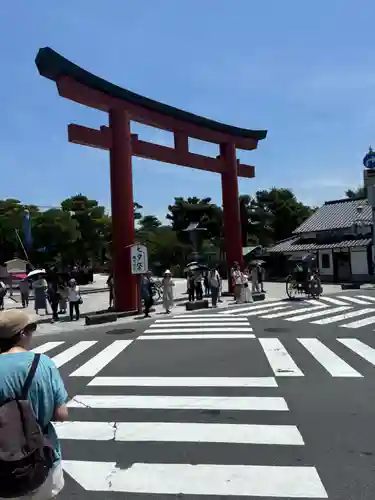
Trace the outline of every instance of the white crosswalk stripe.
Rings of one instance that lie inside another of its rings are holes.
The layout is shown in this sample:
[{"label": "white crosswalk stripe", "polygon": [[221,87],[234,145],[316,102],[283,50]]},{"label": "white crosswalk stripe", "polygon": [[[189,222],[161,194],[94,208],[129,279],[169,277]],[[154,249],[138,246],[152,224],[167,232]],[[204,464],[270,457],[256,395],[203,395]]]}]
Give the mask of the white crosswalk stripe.
[{"label": "white crosswalk stripe", "polygon": [[[276,387],[275,377],[296,377],[313,376],[316,371],[312,373],[302,365],[302,360],[295,357],[289,346],[290,342],[277,338],[258,338],[252,337],[251,349],[260,348],[273,375],[269,377],[253,377],[230,379],[206,377],[181,377],[177,378],[165,377],[108,377],[99,375],[120,355],[131,356],[130,348],[135,342],[158,339],[158,335],[139,336],[136,340],[115,340],[102,347],[101,342],[95,341],[76,342],[72,345],[65,341],[48,342],[35,347],[32,351],[43,353],[48,351],[53,353],[54,349],[60,351],[51,359],[57,359],[66,377],[85,377],[89,379],[88,386],[99,387],[200,387],[204,388],[223,387],[240,387],[244,388],[257,387]],[[293,341],[305,350],[317,362],[316,366],[324,369],[323,373],[336,378],[359,378],[363,376],[358,370],[353,368],[350,363],[341,352],[335,352],[335,347],[328,347],[324,341],[314,338],[299,338]],[[350,338],[337,338],[336,341],[358,355],[361,359],[375,366],[375,348],[358,339]],[[187,341],[197,339],[194,335],[185,334],[178,337],[179,341],[182,337]],[[128,404],[132,404],[131,400],[123,401],[118,400],[120,407],[124,407]],[[236,338],[249,339],[249,334],[237,334]],[[215,339],[222,339],[222,334],[209,334]],[[107,405],[105,398],[100,402],[94,401],[94,404]],[[201,334],[198,339],[206,339],[207,334]],[[162,336],[162,340],[168,339],[174,335]],[[184,404],[184,399],[177,404]],[[91,402],[85,402],[91,407]]]},{"label": "white crosswalk stripe", "polygon": [[[296,340],[314,359],[318,364],[317,366],[323,368],[328,375],[334,378],[363,378],[363,374],[351,366],[348,361],[334,351],[317,338],[298,338]],[[271,369],[276,377],[293,377],[314,376],[316,372],[304,372],[301,364],[301,360],[296,361],[281,340],[277,338],[258,338]],[[375,367],[375,348],[368,345],[358,339],[352,338],[337,338],[336,341],[345,346],[361,358]]]},{"label": "white crosswalk stripe", "polygon": [[95,377],[87,386],[134,387],[221,387],[278,387],[275,378],[271,377],[245,377],[247,378],[235,377],[230,378],[222,377]]},{"label": "white crosswalk stripe", "polygon": [[97,341],[81,341],[76,344],[52,358],[52,360],[58,368],[62,366],[91,347],[97,343]]},{"label": "white crosswalk stripe", "polygon": [[371,304],[371,301],[362,299],[355,297],[349,296],[345,296],[341,298],[345,301],[346,301],[357,304],[363,305],[367,305]]},{"label": "white crosswalk stripe", "polygon": [[358,328],[372,324],[374,324],[375,322],[375,316],[369,316],[371,317],[363,318],[363,319],[352,322],[346,324],[340,325],[338,326],[345,328]]},{"label": "white crosswalk stripe", "polygon": [[294,310],[290,311],[290,310],[284,312],[278,313],[273,313],[271,308],[271,314],[267,314],[259,317],[266,319],[271,319],[289,316],[294,316],[299,313],[304,313],[304,312],[308,313],[326,308],[328,306],[322,305],[320,306],[302,308],[298,309],[298,311]]},{"label": "white crosswalk stripe", "polygon": [[357,295],[356,297],[360,299],[364,299],[369,301],[371,302],[375,302],[375,297],[368,295]]},{"label": "white crosswalk stripe", "polygon": [[296,322],[317,317],[334,313],[342,312],[342,311],[351,309],[351,307],[349,306],[341,306],[330,309],[325,309],[317,311],[305,313],[307,314],[297,315],[291,318],[287,318],[286,321]]},{"label": "white crosswalk stripe", "polygon": [[[140,340],[148,340],[152,341],[159,340],[208,340],[213,339],[220,340],[229,339],[231,340],[236,339],[248,339],[255,338],[255,335],[251,333],[247,333],[225,334],[221,333],[195,334],[178,334],[156,335],[143,335],[137,338]],[[217,329],[213,330],[217,332]]]},{"label": "white crosswalk stripe", "polygon": [[140,339],[145,341],[148,337],[156,340],[155,334],[163,334],[158,336],[157,340],[166,340],[209,339],[226,338],[230,339],[241,338],[243,334],[247,334],[249,339],[254,337],[253,330],[246,315],[234,317],[217,314],[191,314],[193,315],[173,316],[168,319],[157,319],[150,327],[146,329]]},{"label": "white crosswalk stripe", "polygon": [[334,377],[363,377],[360,373],[355,370],[347,363],[327,347],[319,340],[315,338],[301,338],[297,340],[310,352],[310,354]]},{"label": "white crosswalk stripe", "polygon": [[276,376],[285,376],[289,377],[296,376],[298,377],[303,375],[302,371],[300,370],[279,339],[275,338],[261,338],[259,340],[270,365]]},{"label": "white crosswalk stripe", "polygon": [[[306,321],[315,325],[324,325],[335,324],[340,327],[349,328],[359,328],[375,324],[375,297],[368,295],[337,295],[333,297],[327,296],[320,297],[319,300],[311,299],[296,301],[271,301],[260,304],[249,304],[243,307],[231,308],[218,314],[228,317],[249,317],[247,318],[257,317],[268,320],[280,318],[286,321],[295,322],[301,322]],[[349,319],[359,317],[363,317],[353,321]],[[360,308],[361,305],[368,306]]]},{"label": "white crosswalk stripe", "polygon": [[[272,377],[241,378],[233,377],[177,377],[97,377],[91,381],[85,392],[74,397],[68,404],[71,421],[55,424],[58,437],[64,442],[64,471],[86,490],[107,493],[142,493],[155,500],[169,495],[223,497],[328,498],[327,493],[315,467],[309,463],[292,466],[278,465],[278,452],[283,457],[285,445],[295,450],[296,457],[300,457],[301,448],[305,443],[299,429],[292,423],[279,424],[272,421],[272,415],[290,413],[284,398],[273,392],[278,389],[276,379]],[[262,446],[272,457],[272,465],[253,464],[227,465],[229,447],[248,445],[248,457],[252,456],[252,446]],[[159,389],[157,395],[131,394],[95,394],[96,386],[123,387],[124,392],[129,387],[151,387]],[[220,415],[214,423],[198,421],[203,410],[223,412],[234,411],[246,414],[246,423],[228,423],[226,414]],[[130,464],[124,467],[116,464],[116,443],[131,443],[138,459],[134,462],[132,450],[128,451]],[[176,387],[203,388],[215,387],[215,395],[197,396],[170,395],[169,391]],[[208,458],[200,461],[200,450],[204,444],[220,446],[213,451],[207,448]],[[250,392],[240,397],[225,393],[226,389],[238,387]],[[159,415],[166,415],[165,421],[147,420],[157,411],[164,411]],[[257,387],[267,388],[264,396],[253,396],[251,390]],[[166,444],[184,450],[189,442],[189,452],[181,454],[173,452]],[[153,453],[149,453],[148,442],[155,450],[159,450],[157,464],[152,459]],[[256,414],[263,415],[264,422],[251,423]],[[87,454],[79,444],[87,441],[91,443]],[[121,410],[131,413],[136,418],[121,418]],[[108,418],[111,412],[118,412],[113,420]],[[93,454],[100,457],[102,461],[92,461]],[[105,445],[105,456],[100,452]],[[265,421],[270,414],[271,422]],[[89,412],[91,418],[84,418]]]},{"label": "white crosswalk stripe", "polygon": [[329,304],[340,305],[346,305],[346,302],[343,301],[336,298],[330,297],[321,297],[321,301],[326,302]]},{"label": "white crosswalk stripe", "polygon": [[369,346],[357,339],[349,338],[341,338],[343,339],[338,339],[338,341],[371,364],[375,366],[375,349]]},{"label": "white crosswalk stripe", "polygon": [[39,353],[41,354],[46,353],[59,346],[65,343],[63,342],[65,341],[52,341],[41,345],[33,349],[34,354],[35,353]]},{"label": "white crosswalk stripe", "polygon": [[82,376],[91,377],[96,375],[116,357],[125,349],[132,344],[133,340],[116,340],[100,352],[71,374],[70,376],[74,376],[77,377]]},{"label": "white crosswalk stripe", "polygon": [[372,313],[374,309],[367,308],[348,312],[343,314],[330,317],[318,320],[313,321],[310,323],[317,324],[328,324],[341,321],[346,320],[350,318],[360,316],[368,313]]},{"label": "white crosswalk stripe", "polygon": [[270,301],[270,302],[259,304],[250,304],[245,307],[236,307],[236,309],[232,309],[220,312],[218,313],[221,315],[229,315],[234,316],[240,314],[246,316],[248,312],[257,311],[265,309],[272,307],[283,306],[287,306],[291,305],[284,301]]}]

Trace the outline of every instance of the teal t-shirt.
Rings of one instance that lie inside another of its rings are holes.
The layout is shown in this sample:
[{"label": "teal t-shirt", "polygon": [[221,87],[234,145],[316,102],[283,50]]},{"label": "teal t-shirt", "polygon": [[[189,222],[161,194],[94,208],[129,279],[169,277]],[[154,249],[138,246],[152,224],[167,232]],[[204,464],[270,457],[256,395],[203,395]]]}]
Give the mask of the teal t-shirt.
[{"label": "teal t-shirt", "polygon": [[[42,354],[29,392],[29,399],[37,421],[52,445],[55,451],[56,461],[61,460],[61,448],[54,428],[51,422],[56,407],[65,404],[68,398],[68,395],[59,372],[52,360],[47,356]],[[17,353],[5,354],[0,355],[0,405],[11,399],[15,399],[16,396],[20,397],[23,386],[31,366],[34,355],[32,352],[21,352]]]}]

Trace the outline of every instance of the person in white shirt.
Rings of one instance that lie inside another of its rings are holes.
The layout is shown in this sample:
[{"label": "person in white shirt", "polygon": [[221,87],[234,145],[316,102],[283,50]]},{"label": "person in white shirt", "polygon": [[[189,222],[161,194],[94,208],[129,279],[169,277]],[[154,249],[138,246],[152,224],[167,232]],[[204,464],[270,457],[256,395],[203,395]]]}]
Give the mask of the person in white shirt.
[{"label": "person in white shirt", "polygon": [[249,283],[250,273],[248,268],[246,268],[243,273],[243,296],[242,300],[247,303],[252,301],[251,291],[250,288]]},{"label": "person in white shirt", "polygon": [[77,284],[75,279],[71,279],[69,282],[68,291],[69,311],[70,315],[70,318],[73,322],[73,312],[75,312],[77,322],[79,320],[80,314],[80,307],[79,307],[82,302],[79,286]]}]

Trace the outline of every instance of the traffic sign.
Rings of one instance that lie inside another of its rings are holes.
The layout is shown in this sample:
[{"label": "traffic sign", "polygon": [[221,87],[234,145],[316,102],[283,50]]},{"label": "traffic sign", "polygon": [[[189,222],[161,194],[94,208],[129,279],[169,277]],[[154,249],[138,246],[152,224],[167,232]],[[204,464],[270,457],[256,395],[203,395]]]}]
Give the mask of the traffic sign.
[{"label": "traffic sign", "polygon": [[363,159],[363,165],[368,169],[375,169],[375,153],[372,149],[371,147],[370,147],[368,152]]}]

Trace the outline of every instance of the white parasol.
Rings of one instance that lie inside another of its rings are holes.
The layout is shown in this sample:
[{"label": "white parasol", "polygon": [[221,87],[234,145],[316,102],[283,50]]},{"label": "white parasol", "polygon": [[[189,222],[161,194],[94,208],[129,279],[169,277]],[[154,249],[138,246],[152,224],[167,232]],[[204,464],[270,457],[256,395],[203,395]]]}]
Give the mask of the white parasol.
[{"label": "white parasol", "polygon": [[46,270],[44,269],[36,269],[28,273],[27,278],[31,278],[38,275],[42,274],[46,274]]}]

